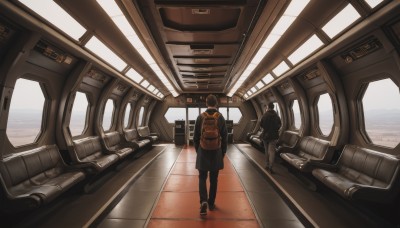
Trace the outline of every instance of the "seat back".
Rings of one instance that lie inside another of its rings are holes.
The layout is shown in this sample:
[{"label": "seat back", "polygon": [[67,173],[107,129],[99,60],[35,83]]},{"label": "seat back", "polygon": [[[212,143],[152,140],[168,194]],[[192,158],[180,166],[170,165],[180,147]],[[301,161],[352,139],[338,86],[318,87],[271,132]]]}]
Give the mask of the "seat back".
[{"label": "seat back", "polygon": [[339,171],[340,174],[353,181],[362,184],[374,186],[379,187],[386,187],[395,181],[396,176],[398,176],[400,165],[400,160],[392,156],[375,151],[353,145],[346,145],[338,161]]},{"label": "seat back", "polygon": [[150,136],[150,130],[148,126],[142,126],[144,127],[139,127],[137,130],[138,133],[140,137],[146,137]]},{"label": "seat back", "polygon": [[8,157],[3,159],[0,163],[0,172],[3,180],[7,187],[15,186],[31,178],[39,179],[46,178],[50,178],[58,175],[62,172],[66,165],[63,161],[56,145],[47,145],[27,151],[12,155]]},{"label": "seat back", "polygon": [[297,133],[296,132],[288,131],[284,131],[281,135],[279,139],[278,140],[278,144],[282,146],[289,147],[295,147],[299,139],[299,137]]},{"label": "seat back", "polygon": [[100,138],[97,136],[91,136],[93,137],[88,137],[81,139],[73,141],[74,146],[74,150],[78,159],[81,160],[97,152],[98,152],[102,151],[102,147],[101,145]]},{"label": "seat back", "polygon": [[127,129],[129,130],[125,130],[124,133],[125,139],[128,141],[133,141],[138,139],[138,133],[136,129]]},{"label": "seat back", "polygon": [[329,149],[330,142],[325,140],[320,139],[309,136],[306,136],[301,139],[299,146],[299,156],[303,157],[308,159],[315,160],[322,162],[329,162],[331,159],[333,155],[333,151]]},{"label": "seat back", "polygon": [[115,131],[114,132],[110,132],[106,134],[105,135],[104,139],[107,146],[109,147],[113,147],[121,143],[121,137],[119,133],[120,132]]}]

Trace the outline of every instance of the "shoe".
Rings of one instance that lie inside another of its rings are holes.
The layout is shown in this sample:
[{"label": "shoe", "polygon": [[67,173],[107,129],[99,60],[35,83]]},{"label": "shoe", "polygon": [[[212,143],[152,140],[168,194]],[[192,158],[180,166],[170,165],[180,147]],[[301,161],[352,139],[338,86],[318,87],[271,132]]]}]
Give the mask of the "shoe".
[{"label": "shoe", "polygon": [[210,204],[209,206],[209,210],[212,211],[214,211],[216,208],[215,204]]},{"label": "shoe", "polygon": [[275,174],[274,169],[273,171],[272,167],[271,167],[268,169],[271,174]]},{"label": "shoe", "polygon": [[200,211],[200,215],[207,215],[207,213],[208,203],[206,202],[202,202],[201,204]]}]

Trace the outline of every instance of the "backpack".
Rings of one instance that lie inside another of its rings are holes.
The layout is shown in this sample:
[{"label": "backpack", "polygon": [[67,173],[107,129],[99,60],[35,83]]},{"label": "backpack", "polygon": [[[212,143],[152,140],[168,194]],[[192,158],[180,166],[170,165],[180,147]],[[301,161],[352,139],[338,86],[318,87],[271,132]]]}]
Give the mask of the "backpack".
[{"label": "backpack", "polygon": [[217,112],[211,115],[206,112],[202,112],[202,123],[201,132],[200,143],[200,147],[205,150],[217,150],[219,149],[221,145],[221,141],[220,132],[218,126],[218,119],[221,113]]}]

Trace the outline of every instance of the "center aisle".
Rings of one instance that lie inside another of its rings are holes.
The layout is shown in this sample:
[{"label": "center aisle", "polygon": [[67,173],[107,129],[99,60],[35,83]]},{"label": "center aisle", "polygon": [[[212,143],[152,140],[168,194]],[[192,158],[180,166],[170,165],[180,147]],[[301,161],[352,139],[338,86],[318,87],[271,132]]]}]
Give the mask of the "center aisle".
[{"label": "center aisle", "polygon": [[[199,211],[200,207],[198,185],[198,172],[195,168],[196,154],[193,147],[189,147],[183,149],[178,158],[162,191],[157,204],[151,216],[148,227],[192,227],[259,227],[258,222],[238,177],[227,156],[224,161],[225,167],[219,174],[217,195],[216,200],[216,209],[208,212],[206,216],[200,216]],[[209,184],[209,178],[206,183]]]}]

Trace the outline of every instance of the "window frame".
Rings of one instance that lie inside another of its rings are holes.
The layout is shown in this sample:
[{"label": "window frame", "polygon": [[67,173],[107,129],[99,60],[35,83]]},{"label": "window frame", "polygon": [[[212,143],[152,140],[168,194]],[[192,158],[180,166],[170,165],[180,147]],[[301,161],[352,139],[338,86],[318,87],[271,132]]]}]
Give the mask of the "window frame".
[{"label": "window frame", "polygon": [[70,129],[71,122],[73,110],[74,104],[75,106],[76,96],[78,92],[79,92],[84,94],[87,100],[88,105],[87,105],[86,109],[85,122],[84,127],[81,133],[78,135],[73,136],[71,130],[69,130],[72,138],[78,137],[84,135],[87,131],[89,126],[88,121],[89,123],[89,118],[90,114],[91,104],[86,92],[80,91],[76,91],[74,96],[74,100],[72,106],[70,116],[68,127]]},{"label": "window frame", "polygon": [[393,150],[399,147],[400,143],[399,141],[396,146],[392,147],[384,145],[374,143],[372,139],[370,137],[367,131],[366,125],[363,101],[364,96],[367,91],[370,84],[379,81],[388,79],[400,89],[400,87],[396,82],[391,76],[386,75],[378,78],[369,78],[369,79],[362,82],[360,87],[356,96],[355,106],[357,111],[358,123],[357,121],[358,126],[356,126],[361,135],[361,136],[363,140],[366,144],[374,147],[387,149],[392,150]]},{"label": "window frame", "polygon": [[[319,93],[315,98],[313,108],[314,114],[317,124],[316,128],[319,135],[324,138],[328,138],[332,135],[334,131],[333,131],[335,124],[335,109],[332,97],[330,93],[328,92],[321,92],[323,93]],[[329,134],[325,135],[322,131],[320,125],[320,115],[318,105],[320,98],[320,96],[325,95],[326,93],[329,97],[331,101],[332,109],[332,125]]]},{"label": "window frame", "polygon": [[[34,145],[38,145],[39,142],[43,135],[46,131],[47,124],[47,120],[49,115],[50,98],[51,99],[46,89],[46,85],[42,82],[37,80],[23,77],[19,77],[15,82],[14,88],[12,89],[13,93],[9,102],[10,103],[8,109],[8,116],[10,113],[12,100],[12,96],[14,96],[15,86],[18,80],[21,79],[32,81],[38,83],[42,93],[44,100],[42,110],[42,114],[40,128],[33,142],[28,143],[15,146],[14,145],[9,138],[9,137],[7,133],[7,129],[8,127],[5,129],[5,134],[12,147],[16,149],[19,148],[28,147]],[[8,126],[8,122],[9,118],[7,118],[7,126]]]},{"label": "window frame", "polygon": [[[132,103],[130,102],[128,102],[125,106],[123,113],[122,124],[123,129],[130,129],[130,128],[132,125],[132,112],[133,108],[132,107]],[[130,109],[128,118],[128,122],[125,127],[126,110],[128,107],[129,105],[130,107]]]},{"label": "window frame", "polygon": [[[142,105],[141,105],[138,111],[137,120],[137,127],[139,127],[143,126],[143,122],[145,118],[143,117],[145,117],[144,112],[145,114],[145,107]],[[142,115],[143,116],[140,116],[141,112],[141,110],[143,110]],[[140,120],[142,121],[139,121]]]},{"label": "window frame", "polygon": [[[102,127],[104,132],[107,132],[112,130],[114,126],[114,117],[116,109],[116,104],[114,99],[110,98],[108,98],[103,108],[102,117],[101,127]],[[104,117],[105,111],[108,101],[109,100],[111,100],[113,104],[113,107],[111,117],[110,127],[106,130],[105,130],[103,125],[104,121]]]},{"label": "window frame", "polygon": [[[297,98],[290,100],[290,109],[291,121],[290,125],[292,129],[299,132],[303,124],[301,110],[300,102],[299,102],[298,98]],[[296,123],[295,115],[294,113],[293,106],[295,101],[297,101],[299,109],[300,115],[300,124],[299,128],[297,128],[295,123]]]}]

